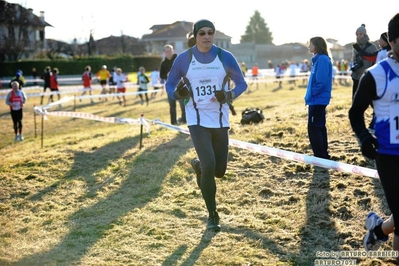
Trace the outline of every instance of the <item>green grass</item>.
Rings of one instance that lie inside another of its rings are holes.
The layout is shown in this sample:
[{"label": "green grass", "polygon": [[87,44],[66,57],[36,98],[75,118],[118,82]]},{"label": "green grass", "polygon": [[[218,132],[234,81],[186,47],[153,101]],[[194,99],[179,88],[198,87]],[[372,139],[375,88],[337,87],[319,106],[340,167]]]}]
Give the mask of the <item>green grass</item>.
[{"label": "green grass", "polygon": [[[218,234],[205,231],[207,212],[189,161],[196,155],[189,135],[151,124],[149,134],[144,134],[140,150],[140,125],[114,124],[82,119],[48,116],[43,125],[43,148],[41,140],[41,117],[33,115],[33,104],[39,104],[39,98],[31,98],[25,106],[24,119],[24,143],[14,143],[11,117],[5,104],[0,105],[0,145],[2,157],[0,167],[0,265],[313,265],[318,251],[363,251],[364,219],[368,211],[375,211],[386,218],[389,213],[379,181],[372,178],[320,168],[242,149],[231,147],[226,177],[217,180],[217,199],[222,229]],[[303,100],[305,87],[284,83],[282,89],[276,89],[277,83],[268,83],[252,87],[233,103],[239,115],[231,117],[231,138],[270,147],[311,155],[306,126],[308,112]],[[336,161],[372,168],[360,153],[359,147],[350,127],[347,115],[351,101],[351,86],[334,86],[332,100],[327,112],[330,153]],[[90,105],[88,99],[78,102],[76,111],[107,117],[139,118],[141,113],[149,120],[157,118],[166,123],[170,121],[166,95],[158,93],[148,106],[140,104],[138,98],[130,96],[126,107],[120,107],[115,99]],[[248,107],[258,107],[264,111],[265,120],[261,125],[240,126],[241,112]],[[383,258],[356,258],[358,265],[392,265],[394,260]],[[73,102],[62,105],[62,111],[73,111]],[[390,250],[392,238],[379,250]]]}]

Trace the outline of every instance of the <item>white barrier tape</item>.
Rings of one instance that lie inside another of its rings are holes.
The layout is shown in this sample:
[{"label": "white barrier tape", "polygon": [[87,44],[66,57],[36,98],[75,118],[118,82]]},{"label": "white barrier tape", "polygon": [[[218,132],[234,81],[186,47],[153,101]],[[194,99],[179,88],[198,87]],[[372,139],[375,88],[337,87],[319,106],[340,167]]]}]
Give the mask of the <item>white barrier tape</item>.
[{"label": "white barrier tape", "polygon": [[[58,95],[74,93],[78,92],[81,93],[91,90],[91,91],[98,90],[102,90],[102,87],[100,87],[89,89],[85,89],[80,86],[79,85],[78,89],[64,89],[57,91],[42,93],[44,92],[38,93],[32,93],[26,94],[27,98],[34,97],[45,96],[54,95]],[[79,99],[82,98],[93,98],[104,97],[115,96],[132,95],[136,95],[150,93],[159,92],[162,90],[158,89],[154,89],[152,90],[140,91],[121,93],[106,93],[102,94],[90,95],[77,96],[75,97]],[[0,96],[0,99],[5,99],[6,95],[2,96]],[[117,90],[116,87],[115,90]]]},{"label": "white barrier tape", "polygon": [[[71,96],[72,98],[81,99],[98,98],[102,98],[113,97],[113,96],[117,97],[135,95],[144,94],[148,93],[161,92],[158,90],[149,90],[145,91],[128,92],[122,93],[109,93],[101,94],[77,96],[73,97]],[[56,95],[65,93],[69,93],[67,92],[61,92],[63,93],[57,92],[50,92],[52,93],[40,94],[35,94],[35,96],[48,95]]]},{"label": "white barrier tape", "polygon": [[[280,78],[273,77],[271,78],[267,78],[266,76],[250,77],[245,77],[246,82],[250,85],[260,83],[258,84],[269,83],[273,83],[291,81],[297,81],[308,80],[309,76],[309,75],[304,76],[306,75],[301,76],[297,75],[296,77],[291,77],[287,75],[285,76],[280,76]],[[352,77],[348,76],[336,76],[335,79],[340,80],[348,80]]]},{"label": "white barrier tape", "polygon": [[229,143],[232,147],[233,146],[246,149],[280,158],[299,162],[334,170],[376,178],[379,178],[378,172],[373,169],[363,167],[337,162],[330,160],[302,154],[269,147],[249,143],[231,139]]},{"label": "white barrier tape", "polygon": [[[59,84],[59,90],[62,91],[77,92],[81,92],[85,90],[79,83],[79,85],[75,85]],[[137,88],[140,86],[136,84],[138,83],[132,82],[125,82],[124,84],[127,89],[133,88]],[[25,91],[36,90],[40,89],[43,90],[43,86],[30,86],[28,87],[23,87],[24,92]],[[101,90],[102,88],[101,84],[92,84],[91,86],[91,90]],[[149,87],[158,88],[158,89],[163,88],[164,84],[153,84],[149,85]],[[6,88],[8,89],[4,89],[0,90],[1,95],[2,94],[6,94],[13,89],[9,88]],[[116,85],[107,85],[106,87],[107,89],[114,88],[116,89]],[[43,93],[42,91],[42,94],[46,95],[50,95],[47,93]]]},{"label": "white barrier tape", "polygon": [[[78,81],[76,82],[82,81],[82,77],[73,77],[67,78],[63,77],[59,77],[57,78],[58,82],[69,81]],[[44,83],[44,80],[40,78],[41,79],[37,79],[25,78],[25,80],[27,83],[34,82],[39,82]],[[6,79],[1,81],[6,84],[7,84],[11,82],[11,80],[10,79]],[[93,77],[92,80],[93,81],[98,82],[96,81],[100,81],[100,79],[96,77]]]},{"label": "white barrier tape", "polygon": [[182,133],[189,134],[190,134],[188,128],[184,128],[177,126],[165,123],[157,119],[153,120],[148,120],[148,121],[153,123],[154,124],[158,124],[164,127],[172,129]]},{"label": "white barrier tape", "polygon": [[[378,172],[374,169],[367,168],[334,161],[284,150],[241,141],[232,139],[230,139],[228,145],[252,151],[288,160],[295,161],[329,169],[337,170],[338,171],[366,176],[379,179]],[[172,129],[185,134],[190,134],[188,128],[184,128],[162,122],[158,119],[150,120],[146,119],[142,116],[138,119],[103,117],[86,113],[66,112],[47,112],[46,109],[67,101],[73,99],[73,97],[66,97],[66,98],[45,106],[34,107],[34,110],[40,114],[46,116],[46,115],[59,116],[79,118],[88,119],[111,123],[134,124],[144,125],[148,134],[149,132],[149,126],[148,122]]]},{"label": "white barrier tape", "polygon": [[[337,170],[338,171],[366,176],[374,178],[379,178],[378,172],[374,169],[367,168],[333,161],[316,157],[293,152],[283,150],[260,145],[250,143],[232,139],[229,140],[229,145],[240,148],[253,151],[288,160],[295,161],[329,169]],[[176,130],[182,133],[190,134],[188,129],[164,123],[158,120],[154,120],[153,123],[158,124],[165,127]]]},{"label": "white barrier tape", "polygon": [[146,120],[142,115],[140,118],[140,125],[144,125],[146,128],[146,133],[148,133],[151,131],[149,130],[150,128],[149,124]]},{"label": "white barrier tape", "polygon": [[142,117],[138,119],[125,118],[107,117],[103,117],[87,113],[79,112],[68,112],[64,111],[48,112],[47,109],[69,101],[74,99],[74,97],[66,97],[58,101],[42,106],[35,106],[34,109],[35,112],[43,116],[45,120],[48,120],[47,116],[71,117],[76,118],[87,119],[110,123],[125,124],[129,124],[144,125],[146,128],[146,132],[149,133],[150,129],[148,122]]},{"label": "white barrier tape", "polygon": [[[66,82],[76,81],[77,83],[82,81],[82,77],[72,77],[70,78],[60,77],[57,79],[59,83]],[[268,71],[259,71],[259,73],[258,77],[268,77],[276,75],[274,69],[268,69]],[[31,83],[35,82],[40,83],[44,83],[44,79],[37,79],[25,78],[26,83]],[[353,72],[349,71],[338,71],[340,70],[336,71],[336,75],[349,75]],[[310,70],[307,72],[298,72],[300,71],[295,72],[296,77],[297,76],[301,76],[310,75]],[[283,76],[290,76],[291,74],[290,70],[285,70],[284,72],[279,75]],[[3,83],[1,84],[6,84],[8,85],[11,81],[11,79],[4,79],[0,81]],[[253,75],[252,74],[251,70],[247,70],[245,77],[250,77]],[[100,79],[96,77],[92,77],[92,82],[98,82],[101,80]],[[162,85],[164,84],[159,84]]]},{"label": "white barrier tape", "polygon": [[148,90],[144,91],[129,92],[121,93],[111,93],[103,94],[91,95],[77,96],[75,97],[79,99],[82,98],[97,98],[102,97],[104,98],[114,96],[119,96],[119,97],[123,96],[136,95],[150,93],[156,92],[160,92],[160,90]]},{"label": "white barrier tape", "polygon": [[70,112],[62,111],[48,112],[44,109],[42,109],[36,108],[35,111],[40,114],[44,116],[47,121],[47,116],[51,116],[66,117],[78,118],[92,120],[103,122],[119,124],[129,124],[142,125],[146,127],[146,132],[149,133],[150,131],[150,127],[146,120],[140,118],[138,119],[125,118],[109,117],[102,117],[100,116],[87,113],[77,112]]},{"label": "white barrier tape", "polygon": [[39,109],[46,110],[53,107],[58,106],[60,104],[68,102],[74,99],[74,97],[70,96],[69,97],[65,97],[55,102],[50,103],[46,105],[40,106],[35,106],[34,109],[36,112],[36,109],[41,110]]},{"label": "white barrier tape", "polygon": [[[83,85],[63,85],[59,86],[59,91],[49,92],[43,93],[45,92],[35,93],[26,93],[27,97],[42,96],[52,95],[57,94],[71,93],[76,92],[80,92],[80,93],[86,90],[102,90],[102,86],[100,85],[101,84],[91,85],[91,89],[86,89],[81,86]],[[125,84],[127,89],[133,88],[134,89],[139,87],[136,83],[130,82],[126,82]],[[23,91],[35,90],[39,89],[43,89],[43,87],[34,86],[32,87],[25,87],[24,86]],[[12,89],[6,89],[4,90],[0,90],[0,93],[4,94],[0,97],[1,98],[5,98],[6,94]],[[116,86],[111,85],[106,87],[107,90],[114,88],[116,91]]]},{"label": "white barrier tape", "polygon": [[[229,145],[232,146],[284,159],[308,164],[329,169],[376,178],[379,178],[378,172],[373,169],[337,162],[330,160],[279,149],[241,141],[232,139],[229,140]],[[88,119],[104,122],[112,123],[129,124],[144,125],[146,128],[146,132],[149,133],[149,123],[157,124],[167,128],[172,129],[185,134],[190,134],[188,128],[184,128],[162,122],[158,119],[150,120],[146,119],[142,116],[138,119],[107,117],[102,117],[88,113],[66,112],[47,112],[46,109],[64,102],[68,101],[74,97],[69,97],[45,106],[38,107],[34,107],[34,111],[42,115],[46,118],[47,115],[69,117]]]}]

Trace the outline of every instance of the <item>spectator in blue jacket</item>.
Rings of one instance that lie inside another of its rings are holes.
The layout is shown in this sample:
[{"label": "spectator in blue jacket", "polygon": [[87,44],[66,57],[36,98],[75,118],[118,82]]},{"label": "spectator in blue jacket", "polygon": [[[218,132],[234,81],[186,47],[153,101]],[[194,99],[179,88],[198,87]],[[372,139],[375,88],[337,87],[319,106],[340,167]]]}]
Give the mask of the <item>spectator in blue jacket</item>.
[{"label": "spectator in blue jacket", "polygon": [[309,106],[308,111],[308,134],[312,150],[313,150],[314,156],[326,159],[330,158],[328,151],[328,143],[326,123],[326,106],[330,103],[332,87],[332,61],[329,56],[326,41],[321,37],[314,37],[310,39],[309,46],[309,52],[313,54],[312,61],[312,66],[305,97],[305,104]]}]

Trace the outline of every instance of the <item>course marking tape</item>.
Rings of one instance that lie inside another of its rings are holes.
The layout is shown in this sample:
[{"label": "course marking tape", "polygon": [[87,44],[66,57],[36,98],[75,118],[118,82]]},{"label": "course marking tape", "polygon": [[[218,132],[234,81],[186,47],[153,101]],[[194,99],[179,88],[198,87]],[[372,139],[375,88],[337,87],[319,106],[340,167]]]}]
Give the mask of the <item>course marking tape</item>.
[{"label": "course marking tape", "polygon": [[[229,145],[235,147],[244,149],[288,160],[339,171],[354,174],[366,176],[378,179],[379,177],[377,170],[364,167],[357,166],[316,157],[284,150],[251,143],[245,142],[239,140],[229,139]],[[44,106],[34,107],[35,112],[45,116],[45,120],[47,115],[79,118],[95,120],[103,122],[127,124],[144,125],[146,129],[149,134],[149,123],[155,124],[186,134],[190,135],[188,128],[173,125],[163,122],[158,119],[151,120],[143,118],[143,115],[138,119],[108,117],[102,117],[88,113],[70,112],[47,112],[48,109],[63,102],[69,101],[75,97],[66,97],[61,100]]]},{"label": "course marking tape", "polygon": [[379,178],[378,172],[374,169],[367,168],[334,161],[327,159],[320,158],[312,156],[279,149],[241,141],[232,139],[231,138],[228,144],[232,146],[249,150],[288,160],[309,164],[316,166],[348,173],[361,175],[370,177],[375,178]]},{"label": "course marking tape", "polygon": [[123,124],[127,124],[142,125],[146,127],[146,132],[149,133],[150,129],[149,123],[142,116],[137,119],[126,118],[112,117],[103,117],[95,115],[89,113],[79,112],[55,111],[51,112],[47,111],[49,109],[62,103],[69,101],[75,97],[66,97],[58,101],[54,102],[50,104],[42,106],[35,106],[34,109],[35,112],[43,116],[45,120],[48,120],[48,116],[68,117],[86,119],[104,122],[110,123]]}]

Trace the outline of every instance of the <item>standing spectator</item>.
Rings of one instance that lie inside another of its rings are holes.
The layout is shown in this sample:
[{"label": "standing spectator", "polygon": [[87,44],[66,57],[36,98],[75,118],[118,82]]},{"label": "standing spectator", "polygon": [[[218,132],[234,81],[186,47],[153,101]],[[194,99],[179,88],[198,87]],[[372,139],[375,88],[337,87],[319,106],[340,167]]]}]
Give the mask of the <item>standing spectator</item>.
[{"label": "standing spectator", "polygon": [[256,64],[252,67],[252,76],[254,79],[258,79],[257,78],[259,74],[259,70],[258,63],[254,63]]},{"label": "standing spectator", "polygon": [[340,63],[339,61],[339,75],[341,76],[339,80],[339,84],[342,85],[348,85],[348,79],[344,76],[347,76],[348,72],[347,74],[349,68],[348,61],[344,59],[341,59]]},{"label": "standing spectator", "polygon": [[[109,71],[107,70],[107,66],[105,65],[103,65],[101,70],[99,70],[96,74],[97,79],[101,80],[100,81],[100,84],[102,88],[101,95],[104,95],[108,93],[108,87],[107,89],[108,83],[109,78],[110,80],[111,75]],[[107,97],[103,97],[105,98],[105,101],[107,101]],[[101,98],[100,99],[101,101]]]},{"label": "standing spectator", "polygon": [[302,62],[300,69],[300,73],[303,75],[302,84],[302,85],[307,86],[306,81],[307,83],[308,77],[307,79],[308,73],[310,69],[309,63],[307,59],[304,59]]},{"label": "standing spectator", "polygon": [[[256,82],[256,89],[260,88],[259,87],[259,83],[257,82],[259,73],[259,68],[258,63],[255,63],[251,70],[252,76],[252,80],[250,84],[249,85],[249,86],[253,86],[251,85]],[[250,90],[248,89],[247,93],[250,93]]]},{"label": "standing spectator", "polygon": [[193,35],[193,32],[189,32],[187,35],[187,44],[188,48],[189,48],[193,47],[196,43],[195,39]]},{"label": "standing spectator", "polygon": [[282,79],[281,81],[282,76],[284,73],[284,72],[281,66],[279,65],[281,64],[278,64],[275,69],[276,83],[277,81],[279,83],[279,87],[277,88],[282,88]]},{"label": "standing spectator", "polygon": [[34,79],[33,84],[34,85],[36,86],[37,85],[37,81],[35,81],[39,78],[39,74],[36,68],[34,66],[32,69],[32,78]]},{"label": "standing spectator", "polygon": [[[150,80],[149,79],[145,72],[145,68],[142,66],[140,67],[139,68],[138,80],[139,86],[139,92],[146,92],[144,93],[147,105],[149,104],[149,99],[147,91],[148,91],[148,84]],[[141,100],[141,104],[144,104],[143,95],[144,94],[140,93],[139,96]]]},{"label": "standing spectator", "polygon": [[380,35],[379,43],[380,49],[377,55],[376,62],[379,62],[388,57],[388,53],[391,49],[391,47],[388,41],[388,39],[387,32],[385,32]]},{"label": "standing spectator", "polygon": [[43,103],[44,93],[46,92],[47,88],[50,89],[50,79],[52,74],[50,66],[47,66],[44,71],[44,73],[41,77],[44,81],[43,90],[43,94],[41,96],[41,106]]},{"label": "standing spectator", "polygon": [[352,72],[351,75],[353,81],[352,94],[352,99],[358,87],[359,80],[364,71],[371,66],[373,62],[367,60],[362,57],[359,53],[364,52],[369,53],[373,53],[377,50],[376,46],[369,41],[369,37],[364,24],[362,24],[356,31],[356,43],[352,46],[354,47],[353,52],[353,62],[354,64],[351,69]]},{"label": "standing spectator", "polygon": [[[116,83],[114,79],[115,79],[117,68],[115,65],[111,71],[111,76],[109,80],[109,90],[110,94],[114,94],[116,91]],[[113,98],[115,96],[112,96],[112,100]]]},{"label": "standing spectator", "polygon": [[244,78],[246,75],[246,73],[248,69],[247,68],[245,62],[242,62],[241,65],[241,70],[243,74]]},{"label": "standing spectator", "polygon": [[[399,85],[399,13],[397,13],[390,21],[388,25],[388,39],[392,49],[387,59],[378,62],[367,70],[362,76],[359,82],[359,87],[354,96],[353,102],[349,112],[349,119],[353,130],[359,140],[362,154],[366,157],[376,160],[376,165],[379,177],[391,215],[390,218],[385,221],[374,212],[370,212],[367,216],[365,221],[365,225],[367,232],[364,238],[363,244],[366,250],[377,250],[383,242],[387,242],[389,234],[394,233],[393,238],[393,250],[399,252],[399,180],[398,176],[399,170],[399,141],[397,137],[399,134],[398,121]],[[375,128],[374,135],[366,128],[364,114],[366,110],[371,103],[373,103],[375,115]],[[396,257],[397,263],[399,263],[399,259]]]},{"label": "standing spectator", "polygon": [[[177,56],[178,55],[174,53],[174,49],[172,45],[168,44],[164,46],[164,53],[165,57],[160,66],[160,74],[161,82],[166,82],[169,73],[171,68],[174,61]],[[181,117],[180,122],[182,123],[186,123],[186,116],[184,102],[182,99],[176,100],[169,95],[168,94],[168,99],[170,116],[170,120],[172,125],[176,125],[178,124],[176,108],[176,101],[178,101],[180,106],[181,112]],[[189,41],[191,39],[188,39],[188,43]]]},{"label": "standing spectator", "polygon": [[336,79],[336,75],[338,71],[338,69],[336,65],[333,65],[332,68],[332,77],[333,85],[336,86],[337,84]]},{"label": "standing spectator", "polygon": [[150,77],[152,86],[154,91],[152,92],[151,97],[151,98],[155,98],[157,91],[160,87],[160,73],[158,69],[154,69],[151,73]]},{"label": "standing spectator", "polygon": [[[339,85],[347,85],[347,81],[345,77],[342,76],[346,76],[348,69],[348,62],[344,59],[342,58],[340,62],[339,60],[338,66],[338,70],[339,74],[341,77],[339,79]],[[345,82],[343,82],[344,80],[345,78]]]},{"label": "standing spectator", "polygon": [[294,61],[291,61],[288,68],[289,68],[290,72],[290,79],[289,83],[294,84],[295,87],[296,85],[296,78],[298,66],[297,65]]},{"label": "standing spectator", "polygon": [[19,88],[20,84],[16,81],[12,81],[11,86],[12,90],[7,94],[6,99],[6,104],[10,106],[10,112],[13,123],[13,125],[15,136],[14,141],[23,141],[22,130],[23,124],[22,126],[23,112],[23,106],[25,103],[27,99],[25,93],[21,90]]},{"label": "standing spectator", "polygon": [[[166,90],[172,99],[184,99],[186,104],[187,123],[192,141],[199,159],[195,158],[190,162],[196,174],[197,183],[200,188],[209,214],[207,225],[207,229],[217,231],[221,229],[216,201],[216,184],[215,177],[220,178],[224,176],[227,166],[229,138],[229,109],[228,102],[239,96],[248,88],[237,61],[231,53],[214,45],[215,28],[213,23],[208,20],[199,20],[192,26],[196,45],[178,55],[169,74],[166,84]],[[236,86],[231,90],[227,90],[227,85],[224,81],[226,77],[231,79]]]},{"label": "standing spectator", "polygon": [[[85,92],[89,92],[90,95],[92,95],[92,87],[91,89],[92,81],[91,66],[87,66],[86,65],[85,70],[82,76],[83,86],[83,92],[81,96],[83,96],[87,93]],[[90,99],[92,105],[94,102],[92,98]],[[81,97],[80,100],[81,101],[82,101]]]},{"label": "standing spectator", "polygon": [[274,67],[274,66],[271,60],[269,60],[267,61],[268,69],[273,69]]},{"label": "standing spectator", "polygon": [[12,79],[10,83],[10,89],[11,87],[12,89],[11,82],[16,81],[19,83],[19,89],[21,90],[26,83],[25,78],[24,78],[22,70],[17,70],[14,77]]},{"label": "standing spectator", "polygon": [[[387,37],[387,33],[385,32],[380,35],[379,43],[380,47],[380,49],[372,53],[368,53],[359,49],[359,53],[362,57],[368,61],[372,62],[373,64],[382,60],[388,57],[388,52],[391,48],[388,42]],[[374,111],[373,109],[372,119],[370,123],[368,128],[371,130],[374,130]],[[372,103],[370,106],[373,107]]]},{"label": "standing spectator", "polygon": [[328,152],[328,141],[326,123],[326,106],[330,103],[332,87],[332,60],[329,55],[326,41],[321,37],[314,37],[310,39],[309,46],[309,52],[313,54],[311,71],[305,96],[305,104],[308,105],[308,134],[312,150],[313,150],[314,156],[326,159],[330,159],[330,156]]},{"label": "standing spectator", "polygon": [[[115,82],[117,89],[117,94],[122,93],[123,93],[122,97],[123,101],[123,106],[126,106],[126,99],[125,94],[126,92],[125,83],[127,80],[127,76],[122,73],[122,69],[121,68],[117,68],[115,72],[115,74],[113,80]],[[120,97],[118,96],[117,96],[119,103],[119,105],[122,105],[122,101]]]},{"label": "standing spectator", "polygon": [[357,49],[360,56],[361,56],[365,59],[373,63],[379,62],[380,61],[388,57],[388,52],[389,52],[391,48],[387,39],[387,32],[385,32],[380,35],[379,43],[380,49],[372,53],[369,53],[365,51],[360,50],[357,45],[355,49]]},{"label": "standing spectator", "polygon": [[[58,68],[53,68],[52,73],[52,74],[50,77],[50,89],[52,93],[49,98],[49,103],[52,102],[53,102],[53,95],[54,93],[57,94],[58,98],[59,101],[60,99],[59,87],[58,82],[58,75],[59,71]],[[61,108],[61,105],[60,106]]]}]

